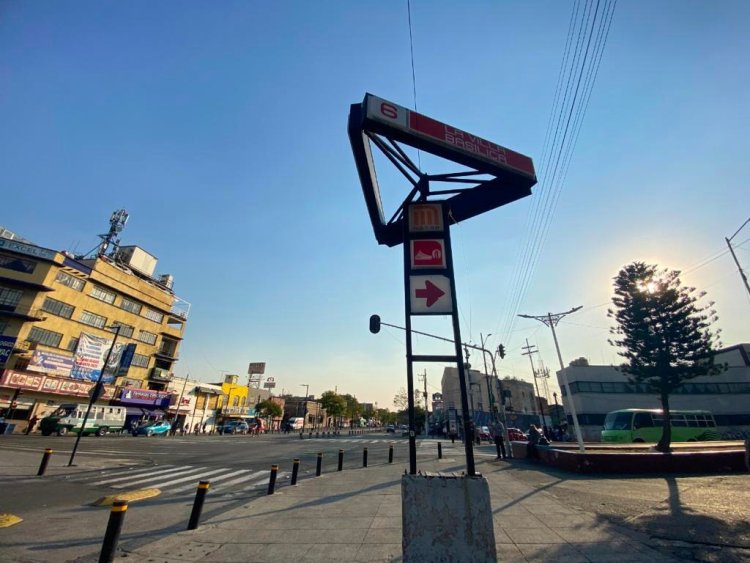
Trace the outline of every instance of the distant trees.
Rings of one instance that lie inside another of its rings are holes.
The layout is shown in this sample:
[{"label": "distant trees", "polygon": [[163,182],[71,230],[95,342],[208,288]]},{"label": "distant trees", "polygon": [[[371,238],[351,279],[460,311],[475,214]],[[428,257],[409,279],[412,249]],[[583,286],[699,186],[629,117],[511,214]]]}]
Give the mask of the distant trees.
[{"label": "distant trees", "polygon": [[283,416],[283,410],[281,406],[277,403],[269,399],[267,399],[257,404],[256,411],[263,417],[277,418]]},{"label": "distant trees", "polygon": [[616,321],[616,327],[610,329],[615,338],[609,340],[610,344],[619,348],[618,354],[626,360],[619,369],[628,376],[631,383],[645,383],[659,396],[664,414],[663,434],[657,446],[658,451],[669,452],[671,443],[671,431],[669,398],[675,389],[689,379],[704,375],[714,375],[724,370],[726,366],[714,364],[714,347],[721,345],[718,339],[719,330],[712,332],[711,325],[718,320],[712,302],[702,306],[697,303],[706,293],[696,293],[695,288],[682,286],[678,271],[662,270],[642,262],[634,262],[622,268],[614,280],[613,309],[608,310],[608,316]]},{"label": "distant trees", "polygon": [[341,417],[345,415],[348,405],[346,401],[342,396],[331,390],[322,393],[320,400],[321,405],[326,411],[328,416],[331,416],[334,420],[339,421]]}]

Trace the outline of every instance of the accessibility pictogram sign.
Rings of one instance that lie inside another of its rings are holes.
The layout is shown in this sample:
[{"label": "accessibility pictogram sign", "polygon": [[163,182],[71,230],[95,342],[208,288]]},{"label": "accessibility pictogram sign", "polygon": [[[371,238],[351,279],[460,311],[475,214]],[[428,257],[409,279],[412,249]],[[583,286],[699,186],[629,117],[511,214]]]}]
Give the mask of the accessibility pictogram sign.
[{"label": "accessibility pictogram sign", "polygon": [[436,275],[429,275],[427,276],[410,276],[410,310],[411,314],[450,314],[453,310],[453,303],[451,293],[451,281],[448,276]]},{"label": "accessibility pictogram sign", "polygon": [[411,241],[411,269],[437,268],[446,268],[445,248],[443,239],[417,239]]}]

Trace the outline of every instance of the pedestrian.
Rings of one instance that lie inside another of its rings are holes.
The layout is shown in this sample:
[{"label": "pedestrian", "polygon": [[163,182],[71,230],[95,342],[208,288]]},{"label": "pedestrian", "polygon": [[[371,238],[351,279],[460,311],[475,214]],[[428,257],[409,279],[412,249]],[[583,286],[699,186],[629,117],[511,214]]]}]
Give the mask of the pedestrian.
[{"label": "pedestrian", "polygon": [[33,415],[29,420],[25,433],[27,435],[34,431],[33,430],[39,418],[35,415]]},{"label": "pedestrian", "polygon": [[504,436],[505,430],[504,426],[501,422],[497,422],[493,428],[493,437],[496,448],[497,454],[497,459],[506,459],[507,456],[504,441]]},{"label": "pedestrian", "polygon": [[204,435],[206,432],[208,423],[206,422],[204,422],[202,426],[202,431]]},{"label": "pedestrian", "polygon": [[[201,426],[199,422],[196,422],[194,426],[194,431],[197,436],[200,432],[200,430]],[[204,427],[205,429],[205,426]]]},{"label": "pedestrian", "polygon": [[529,428],[528,436],[527,453],[527,457],[532,458],[538,457],[537,447],[541,442],[543,435],[540,429],[533,424]]}]

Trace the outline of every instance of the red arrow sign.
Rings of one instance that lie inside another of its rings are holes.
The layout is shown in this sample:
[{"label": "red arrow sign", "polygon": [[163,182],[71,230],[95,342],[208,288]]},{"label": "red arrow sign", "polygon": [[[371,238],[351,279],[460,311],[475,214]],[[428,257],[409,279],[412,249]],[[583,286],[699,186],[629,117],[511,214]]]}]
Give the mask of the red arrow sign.
[{"label": "red arrow sign", "polygon": [[415,294],[417,298],[426,298],[426,306],[430,307],[446,293],[437,286],[428,280],[425,280],[425,289],[416,289]]}]

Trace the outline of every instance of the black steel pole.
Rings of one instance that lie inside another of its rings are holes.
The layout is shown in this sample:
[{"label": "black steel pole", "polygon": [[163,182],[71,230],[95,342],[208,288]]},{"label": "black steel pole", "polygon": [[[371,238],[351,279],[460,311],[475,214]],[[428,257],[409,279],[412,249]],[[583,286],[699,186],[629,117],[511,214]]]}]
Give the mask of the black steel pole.
[{"label": "black steel pole", "polygon": [[409,236],[408,229],[408,207],[405,211],[407,217],[403,219],[404,249],[404,283],[405,297],[404,301],[405,313],[406,346],[407,374],[408,413],[409,431],[409,473],[413,475],[417,474],[416,447],[414,390],[413,375],[413,360],[411,322],[411,305],[410,270],[411,266]]},{"label": "black steel pole", "polygon": [[[451,286],[451,297],[454,308],[452,315],[453,329],[455,341],[454,343],[456,360],[458,364],[458,369],[464,430],[464,441],[467,470],[468,476],[473,476],[476,474],[474,461],[472,433],[471,426],[471,420],[468,415],[469,409],[466,376],[466,371],[462,357],[460,325],[457,307],[457,302],[455,282],[455,277]],[[446,208],[444,206],[444,219],[446,227],[445,234],[446,256],[448,271],[453,273],[452,249],[449,224],[451,220]]]},{"label": "black steel pole", "polygon": [[108,364],[122,325],[117,324],[116,328],[115,335],[109,349],[105,360],[96,383],[92,390],[85,415],[83,420],[81,429],[77,436],[69,461],[68,466],[72,466],[75,458],[76,453],[80,440],[84,433],[86,424],[89,417],[92,406],[96,399],[97,392],[101,388],[104,374]]},{"label": "black steel pole", "polygon": [[338,454],[338,466],[337,470],[342,472],[343,468],[344,451],[343,449],[339,449]]},{"label": "black steel pole", "polygon": [[300,461],[299,459],[295,458],[293,461],[293,465],[291,481],[291,485],[296,485],[298,476]]},{"label": "black steel pole", "polygon": [[201,480],[196,491],[196,495],[194,501],[187,529],[192,530],[197,529],[206,495],[210,486],[210,482],[206,480]]},{"label": "black steel pole", "polygon": [[393,458],[394,452],[393,445],[390,445],[389,447],[389,451],[388,464],[393,463]]},{"label": "black steel pole", "polygon": [[316,476],[320,476],[321,475],[322,467],[322,462],[323,454],[324,453],[320,452],[317,454],[316,471]]},{"label": "black steel pole", "polygon": [[274,464],[271,469],[267,494],[270,495],[274,494],[275,490],[276,478],[277,480],[278,465]]},{"label": "black steel pole", "polygon": [[46,448],[40,466],[38,470],[37,476],[42,476],[45,474],[46,470],[50,457],[53,452],[53,449]]},{"label": "black steel pole", "polygon": [[115,554],[125,516],[128,506],[128,501],[124,500],[115,500],[112,506],[99,558],[99,563],[110,563],[114,561]]},{"label": "black steel pole", "polygon": [[366,468],[368,464],[368,448],[366,447],[364,447],[363,452],[363,467],[365,467]]}]

